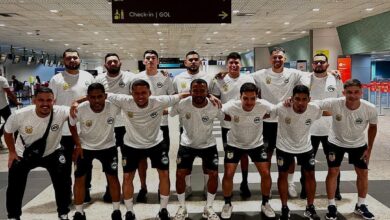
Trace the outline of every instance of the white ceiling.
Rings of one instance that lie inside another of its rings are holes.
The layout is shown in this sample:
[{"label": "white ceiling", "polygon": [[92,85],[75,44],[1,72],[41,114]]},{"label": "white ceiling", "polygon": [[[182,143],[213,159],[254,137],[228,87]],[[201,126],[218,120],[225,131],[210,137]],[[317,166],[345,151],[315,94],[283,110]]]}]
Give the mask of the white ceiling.
[{"label": "white ceiling", "polygon": [[[29,50],[39,51],[43,50],[49,54],[62,55],[63,50],[70,47],[79,49],[83,58],[101,58],[108,52],[116,52],[123,58],[140,59],[145,49],[155,49],[164,57],[183,57],[187,51],[195,49],[203,56],[220,56],[232,51],[244,52],[258,46],[266,46],[281,43],[308,35],[310,29],[335,27],[355,21],[363,18],[390,11],[390,0],[232,0],[232,10],[238,10],[242,13],[255,13],[254,16],[239,16],[233,15],[231,24],[161,24],[157,26],[152,24],[112,24],[111,11],[111,3],[106,0],[0,0],[0,13],[16,13],[11,17],[0,16],[0,42],[3,52],[8,44],[20,49],[24,47]],[[319,12],[314,12],[312,8],[319,8]],[[188,4],[197,3],[189,1],[182,1]],[[160,0],[150,0],[151,4]],[[57,13],[49,11],[58,9]],[[373,8],[367,12],[366,8]],[[35,31],[39,29],[39,36]],[[144,0],[132,0],[135,2]],[[289,22],[288,26],[284,22]]]}]

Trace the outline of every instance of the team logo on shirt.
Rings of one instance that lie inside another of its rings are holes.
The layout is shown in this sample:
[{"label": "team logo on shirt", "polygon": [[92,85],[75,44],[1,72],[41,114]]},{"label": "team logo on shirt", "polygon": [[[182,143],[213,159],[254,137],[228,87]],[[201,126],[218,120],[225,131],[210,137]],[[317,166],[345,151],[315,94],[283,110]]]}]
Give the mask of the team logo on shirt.
[{"label": "team logo on shirt", "polygon": [[158,113],[156,112],[154,112],[150,114],[151,118],[154,118],[158,116]]},{"label": "team logo on shirt", "polygon": [[183,89],[187,88],[187,83],[186,82],[182,82],[181,85],[182,90]]},{"label": "team logo on shirt", "polygon": [[328,160],[332,162],[335,161],[336,157],[335,152],[329,152],[328,156]]},{"label": "team logo on shirt", "polygon": [[286,78],[284,81],[284,83],[287,83],[285,84],[289,83],[289,78]]},{"label": "team logo on shirt", "polygon": [[118,84],[120,88],[121,86],[121,88],[125,87],[125,82],[124,84],[123,80],[120,80]]},{"label": "team logo on shirt", "polygon": [[229,90],[229,85],[228,84],[224,84],[222,87],[225,93],[226,92]]},{"label": "team logo on shirt", "polygon": [[191,112],[190,114],[189,112],[185,114],[185,117],[188,121],[191,117]]},{"label": "team logo on shirt", "polygon": [[291,124],[291,118],[287,117],[285,119],[285,123],[287,124]]},{"label": "team logo on shirt", "polygon": [[161,158],[161,163],[165,165],[167,165],[169,163],[169,159],[166,153],[167,152],[163,152]]},{"label": "team logo on shirt", "polygon": [[307,119],[305,122],[305,125],[309,125],[313,122],[312,121],[311,119]]},{"label": "team logo on shirt", "polygon": [[255,117],[254,120],[255,125],[256,124],[260,123],[261,120],[260,117]]},{"label": "team logo on shirt", "polygon": [[267,153],[263,150],[261,153],[261,158],[263,159],[267,159]]},{"label": "team logo on shirt", "polygon": [[114,156],[113,161],[111,164],[111,169],[113,170],[117,170],[118,166],[117,157],[115,157]]},{"label": "team logo on shirt", "polygon": [[327,88],[328,92],[334,92],[336,88],[332,85],[329,85]]},{"label": "team logo on shirt", "polygon": [[63,90],[66,90],[70,88],[68,87],[70,87],[68,83],[65,82],[63,85]]},{"label": "team logo on shirt", "polygon": [[58,160],[61,164],[65,164],[66,160],[65,156],[61,154],[58,159]]},{"label": "team logo on shirt", "polygon": [[127,158],[126,157],[122,157],[122,165],[124,168],[127,164]]},{"label": "team logo on shirt", "polygon": [[278,157],[277,160],[277,164],[280,168],[281,167],[284,165],[284,158],[282,157]]},{"label": "team logo on shirt", "polygon": [[234,116],[234,118],[233,118],[235,123],[239,123],[239,116]]},{"label": "team logo on shirt", "polygon": [[157,84],[157,88],[162,88],[164,86],[162,82],[158,82]]},{"label": "team logo on shirt", "polygon": [[133,118],[133,112],[128,112],[127,114],[129,118]]},{"label": "team logo on shirt", "polygon": [[33,127],[31,126],[25,126],[25,131],[27,134],[31,134],[33,131]]},{"label": "team logo on shirt", "polygon": [[266,77],[266,84],[271,84],[271,77]]},{"label": "team logo on shirt", "polygon": [[57,131],[59,129],[59,125],[57,124],[55,124],[51,126],[51,130],[53,131]]},{"label": "team logo on shirt", "polygon": [[92,125],[92,120],[89,120],[85,121],[86,128],[87,127],[91,127]]},{"label": "team logo on shirt", "polygon": [[228,151],[227,153],[226,151],[226,156],[228,159],[232,159],[234,156],[234,152],[230,151]]},{"label": "team logo on shirt", "polygon": [[113,124],[114,120],[114,118],[113,117],[109,117],[107,120],[108,125],[109,124]]},{"label": "team logo on shirt", "polygon": [[336,116],[336,120],[339,121],[343,120],[342,119],[342,115],[338,114]]},{"label": "team logo on shirt", "polygon": [[312,154],[310,160],[309,159],[309,164],[312,166],[314,166],[316,162],[314,156],[314,154]]},{"label": "team logo on shirt", "polygon": [[204,116],[203,115],[202,120],[204,123],[209,121],[209,117],[208,116]]},{"label": "team logo on shirt", "polygon": [[218,166],[219,162],[219,159],[217,154],[215,154],[214,157],[213,162],[215,166]]},{"label": "team logo on shirt", "polygon": [[359,118],[358,117],[355,121],[356,124],[359,125],[363,123],[363,119]]},{"label": "team logo on shirt", "polygon": [[177,157],[176,162],[178,164],[182,163],[181,162],[181,157]]}]

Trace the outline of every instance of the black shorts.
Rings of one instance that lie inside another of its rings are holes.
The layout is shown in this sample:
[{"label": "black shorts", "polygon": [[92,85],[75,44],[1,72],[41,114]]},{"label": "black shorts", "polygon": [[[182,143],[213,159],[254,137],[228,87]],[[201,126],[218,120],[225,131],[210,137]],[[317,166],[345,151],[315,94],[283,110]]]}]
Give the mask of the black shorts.
[{"label": "black shorts", "polygon": [[227,145],[225,149],[225,154],[224,163],[235,163],[237,164],[240,160],[242,156],[242,155],[246,154],[251,158],[252,162],[267,162],[267,153],[265,148],[263,145],[252,149],[242,149],[228,145]]},{"label": "black shorts", "polygon": [[138,167],[140,161],[148,157],[151,159],[152,168],[156,168],[162,170],[169,170],[169,157],[166,145],[164,140],[157,145],[150,148],[145,149],[141,149],[130,147],[125,145],[122,149],[122,160],[123,172],[131,172],[135,171]]},{"label": "black shorts", "polygon": [[197,149],[180,145],[177,156],[177,169],[183,169],[192,170],[192,168],[195,157],[200,157],[202,160],[203,167],[207,169],[207,170],[218,171],[218,158],[219,160],[217,148],[218,147],[214,146],[209,147],[202,149]]},{"label": "black shorts", "polygon": [[89,150],[83,149],[83,158],[78,158],[77,162],[76,163],[75,162],[76,166],[74,173],[75,177],[80,177],[86,175],[88,171],[92,169],[92,163],[93,159],[98,159],[101,163],[103,168],[103,172],[104,172],[110,175],[113,175],[117,176],[118,174],[118,154],[117,147],[115,146],[110,148],[102,150]]},{"label": "black shorts", "polygon": [[123,142],[124,136],[126,132],[125,126],[120,126],[122,127],[115,127],[114,130],[116,142],[116,146],[122,148],[124,145],[124,140]]},{"label": "black shorts", "polygon": [[160,130],[162,130],[163,134],[163,138],[166,144],[165,146],[167,147],[167,152],[169,152],[170,146],[170,142],[169,129],[168,125],[164,126],[160,126]]},{"label": "black shorts", "polygon": [[362,169],[368,169],[368,167],[366,161],[362,158],[363,154],[367,148],[367,144],[361,147],[355,148],[348,148],[340,147],[329,142],[329,146],[328,151],[326,156],[327,158],[328,167],[340,167],[342,161],[345,153],[349,153],[348,154],[349,163],[354,165],[356,167]]},{"label": "black shorts", "polygon": [[227,141],[227,134],[230,129],[228,128],[221,127],[221,132],[223,144],[224,147],[226,147]]},{"label": "black shorts", "polygon": [[295,163],[295,156],[297,159],[297,163],[302,166],[303,170],[308,171],[314,171],[315,169],[315,156],[313,152],[313,150],[306,152],[298,154],[294,154],[282,151],[283,150],[276,149],[276,153],[278,170],[280,172],[287,172],[289,168],[292,163]]},{"label": "black shorts", "polygon": [[263,122],[263,131],[264,145],[266,148],[268,153],[269,152],[273,152],[276,147],[276,143],[277,133],[278,123],[274,122]]}]

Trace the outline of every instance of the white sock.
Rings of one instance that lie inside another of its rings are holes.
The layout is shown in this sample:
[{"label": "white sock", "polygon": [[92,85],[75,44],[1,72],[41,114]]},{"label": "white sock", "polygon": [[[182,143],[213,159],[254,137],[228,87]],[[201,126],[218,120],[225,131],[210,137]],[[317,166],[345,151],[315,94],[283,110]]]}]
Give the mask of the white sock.
[{"label": "white sock", "polygon": [[168,204],[169,199],[169,195],[167,196],[161,195],[160,193],[160,199],[161,197],[160,202],[160,210],[164,208],[166,209]]},{"label": "white sock", "polygon": [[185,192],[181,194],[177,194],[178,199],[180,206],[185,207]]},{"label": "white sock", "polygon": [[357,204],[360,208],[360,205],[365,204],[365,198],[358,197],[358,202]]},{"label": "white sock", "polygon": [[209,175],[208,174],[204,174],[204,185],[207,190],[208,181],[209,179]]},{"label": "white sock", "polygon": [[112,202],[113,206],[113,210],[116,211],[114,210],[119,210],[120,206],[120,202]]},{"label": "white sock", "polygon": [[207,195],[207,200],[206,207],[211,207],[213,206],[213,202],[215,198],[215,195],[217,194],[212,194],[208,192]]},{"label": "white sock", "polygon": [[294,184],[294,173],[290,174],[289,172],[288,177],[288,182],[289,186],[290,184]]},{"label": "white sock", "polygon": [[334,197],[333,199],[329,199],[328,201],[328,205],[332,205],[336,206],[336,203]]},{"label": "white sock", "polygon": [[83,208],[83,204],[79,205],[75,205],[76,212],[81,212],[79,213],[84,214]]},{"label": "white sock", "polygon": [[134,213],[133,206],[133,198],[129,198],[131,199],[124,200],[125,208],[126,206],[127,211],[130,211]]},{"label": "white sock", "polygon": [[190,187],[191,185],[191,173],[189,176],[188,174],[185,178],[186,187]]}]

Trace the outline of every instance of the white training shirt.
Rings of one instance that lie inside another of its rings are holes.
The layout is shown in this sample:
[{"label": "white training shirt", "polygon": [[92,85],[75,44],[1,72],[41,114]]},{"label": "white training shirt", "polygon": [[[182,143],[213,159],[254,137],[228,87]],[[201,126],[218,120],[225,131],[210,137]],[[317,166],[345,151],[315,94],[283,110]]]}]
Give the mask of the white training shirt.
[{"label": "white training shirt", "polygon": [[[106,73],[99,75],[95,78],[95,82],[103,84],[104,87],[106,92],[110,93],[121,94],[125,94],[130,95],[130,89],[131,84],[135,78],[135,74],[131,72],[120,71],[120,73],[115,77],[111,77]],[[119,113],[116,118],[115,123],[115,127],[120,127],[124,126],[124,118],[123,118],[121,113]]]},{"label": "white training shirt", "polygon": [[176,93],[180,93],[189,92],[191,83],[194,79],[199,79],[197,78],[203,79],[207,82],[209,89],[210,92],[211,90],[211,86],[213,78],[214,80],[214,75],[206,73],[207,72],[200,71],[196,74],[193,75],[188,73],[188,71],[186,71],[179,74],[174,78],[173,83],[174,89]]},{"label": "white training shirt", "polygon": [[294,154],[298,154],[307,152],[311,150],[312,148],[309,132],[310,128],[315,120],[317,120],[322,116],[322,111],[317,104],[309,103],[305,112],[301,114],[296,113],[293,109],[293,107],[284,107],[283,103],[279,103],[272,111],[271,117],[275,117],[278,116],[278,130],[277,134],[276,147],[282,151]]},{"label": "white training shirt", "polygon": [[118,107],[107,100],[105,102],[105,106],[102,112],[96,113],[92,110],[88,101],[82,103],[77,107],[78,111],[76,120],[70,117],[70,123],[73,127],[78,121],[80,124],[80,131],[79,135],[82,148],[89,150],[100,150],[107,149],[111,147],[115,146],[114,126],[116,117],[120,112],[119,106]]},{"label": "white training shirt", "polygon": [[8,100],[6,96],[6,92],[3,90],[10,87],[9,86],[8,82],[6,78],[2,76],[0,76],[0,109],[2,109],[6,107],[7,105],[8,107]]},{"label": "white training shirt", "polygon": [[318,102],[322,110],[332,111],[332,127],[329,134],[328,141],[338,146],[348,148],[356,148],[364,146],[366,144],[365,137],[365,130],[369,124],[377,124],[378,120],[378,114],[375,106],[367,101],[361,99],[359,108],[355,110],[351,110],[346,107],[346,102],[345,97],[338,98],[331,98],[323,100]]},{"label": "white training shirt", "polygon": [[108,100],[121,108],[124,117],[126,121],[125,122],[126,133],[124,137],[124,144],[134,148],[145,149],[153,147],[160,143],[163,139],[162,131],[160,129],[161,117],[164,109],[173,105],[178,102],[180,99],[179,95],[173,95],[151,96],[149,99],[148,106],[144,108],[138,107],[132,96],[119,94],[110,94],[108,96]]},{"label": "white training shirt", "polygon": [[[136,79],[142,79],[148,82],[153,96],[166,95],[171,95],[175,93],[173,86],[172,80],[168,77],[163,75],[159,70],[156,74],[151,76],[146,74],[146,70],[141,72],[135,75]],[[167,126],[168,124],[168,115],[163,115],[162,119],[161,126]]]},{"label": "white training shirt", "polygon": [[[335,77],[329,73],[326,77],[321,78],[317,77],[313,74],[310,78],[310,95],[312,101],[317,100],[322,100],[326,98],[333,98],[342,97],[343,85],[341,81],[335,78],[336,85],[327,85],[327,81],[328,77]],[[332,116],[323,116],[318,120],[314,121],[313,125],[312,125],[310,130],[310,134],[316,136],[328,136],[329,132],[332,122]]]},{"label": "white training shirt", "polygon": [[248,112],[243,110],[241,100],[232,100],[223,105],[222,110],[225,114],[231,116],[231,128],[227,134],[227,143],[228,145],[242,149],[252,149],[263,145],[263,117],[272,110],[273,105],[267,101],[262,99],[257,99],[256,103],[252,111]]},{"label": "white training shirt", "polygon": [[222,120],[224,119],[224,115],[221,110],[216,107],[207,99],[208,102],[206,106],[202,108],[198,108],[192,105],[192,97],[187,97],[186,99],[182,100],[177,104],[173,106],[172,111],[171,109],[170,114],[173,118],[173,116],[179,115],[183,128],[183,133],[181,134],[180,145],[189,147],[197,149],[202,149],[216,145],[216,140],[212,133],[213,129],[213,123],[215,118]]},{"label": "white training shirt", "polygon": [[[7,133],[13,133],[17,131],[19,132],[15,145],[16,152],[19,157],[23,157],[23,153],[25,148],[19,136],[21,135],[26,145],[29,145],[43,136],[49,123],[50,115],[44,118],[39,117],[35,111],[36,107],[35,105],[31,105],[24,108],[15,111],[8,119],[6,123],[4,128]],[[62,129],[63,125],[67,122],[69,114],[69,107],[65,106],[60,106],[54,105],[53,110],[54,114],[45,149],[43,156],[49,155],[56,150],[60,148],[60,142],[62,135]],[[66,123],[65,126],[69,126]]]},{"label": "white training shirt", "polygon": [[[249,75],[241,74],[236,78],[231,78],[228,73],[223,79],[217,79],[213,80],[212,85],[212,89],[211,93],[216,96],[219,96],[221,100],[222,104],[224,104],[231,100],[236,100],[240,99],[240,90],[241,86],[245,83],[255,83],[254,78]],[[221,121],[221,127],[226,128],[230,128],[230,123],[227,121]]]},{"label": "white training shirt", "polygon": [[[273,72],[272,68],[260,70],[252,74],[257,87],[259,88],[261,94],[261,98],[266,100],[275,105],[291,97],[292,93],[294,87],[299,84],[303,84],[307,85],[308,79],[306,76],[306,74],[299,70],[287,68],[283,68],[283,73],[277,73]],[[264,120],[267,122],[277,122],[277,118],[270,118]]]},{"label": "white training shirt", "polygon": [[[65,71],[57,74],[52,77],[49,84],[49,88],[53,89],[54,96],[56,100],[56,105],[71,106],[72,102],[83,97],[87,95],[87,90],[88,86],[94,82],[94,77],[89,73],[80,69],[78,74],[72,75]],[[71,136],[68,126],[63,126],[63,135]]]}]

